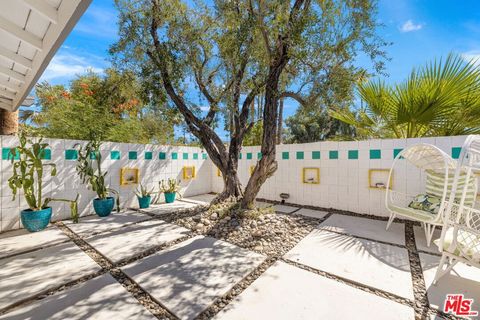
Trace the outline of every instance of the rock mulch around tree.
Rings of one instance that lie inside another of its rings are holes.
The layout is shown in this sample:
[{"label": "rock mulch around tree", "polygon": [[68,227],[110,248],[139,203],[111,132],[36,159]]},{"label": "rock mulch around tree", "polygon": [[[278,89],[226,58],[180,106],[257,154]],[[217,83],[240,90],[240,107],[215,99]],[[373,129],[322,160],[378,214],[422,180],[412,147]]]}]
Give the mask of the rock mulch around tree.
[{"label": "rock mulch around tree", "polygon": [[199,234],[215,237],[268,256],[281,256],[285,254],[314,229],[323,220],[297,215],[290,215],[274,213],[272,209],[259,209],[255,217],[249,218],[244,218],[240,217],[236,214],[222,214],[222,210],[207,210],[204,207],[181,214],[174,214],[162,215],[162,220],[182,226],[194,231]]}]

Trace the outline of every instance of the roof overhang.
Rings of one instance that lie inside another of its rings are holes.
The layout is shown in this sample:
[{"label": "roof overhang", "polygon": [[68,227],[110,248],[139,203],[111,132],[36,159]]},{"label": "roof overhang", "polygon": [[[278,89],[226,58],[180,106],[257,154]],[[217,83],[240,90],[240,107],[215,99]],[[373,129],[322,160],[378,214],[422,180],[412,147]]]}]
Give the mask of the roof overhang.
[{"label": "roof overhang", "polygon": [[93,0],[0,0],[0,107],[13,112],[19,108],[34,86],[63,42]]}]

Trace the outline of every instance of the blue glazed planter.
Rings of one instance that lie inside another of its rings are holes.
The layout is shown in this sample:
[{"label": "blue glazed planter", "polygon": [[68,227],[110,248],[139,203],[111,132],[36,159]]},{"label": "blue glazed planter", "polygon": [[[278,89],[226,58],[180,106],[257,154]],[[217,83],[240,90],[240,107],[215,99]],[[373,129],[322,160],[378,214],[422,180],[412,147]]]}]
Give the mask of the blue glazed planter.
[{"label": "blue glazed planter", "polygon": [[168,203],[173,203],[175,200],[176,193],[174,192],[172,193],[164,193],[165,197],[165,202]]},{"label": "blue glazed planter", "polygon": [[137,197],[139,204],[139,208],[143,209],[145,208],[149,208],[151,201],[151,196],[147,196],[145,197]]},{"label": "blue glazed planter", "polygon": [[95,213],[99,216],[101,217],[105,217],[109,215],[112,211],[114,206],[114,198],[112,197],[108,197],[105,199],[101,199],[97,198],[93,200],[93,204]]},{"label": "blue glazed planter", "polygon": [[46,228],[50,221],[52,213],[52,208],[48,207],[41,210],[35,211],[28,209],[21,211],[21,220],[22,224],[27,230],[31,232],[35,232],[40,231]]}]

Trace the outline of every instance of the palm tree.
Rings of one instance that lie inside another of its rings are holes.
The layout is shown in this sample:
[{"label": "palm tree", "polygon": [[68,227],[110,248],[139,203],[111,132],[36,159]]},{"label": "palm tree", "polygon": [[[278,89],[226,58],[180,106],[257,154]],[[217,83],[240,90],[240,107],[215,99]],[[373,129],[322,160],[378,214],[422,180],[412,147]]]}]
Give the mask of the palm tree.
[{"label": "palm tree", "polygon": [[461,56],[449,54],[445,60],[434,61],[418,70],[414,69],[406,81],[391,87],[380,80],[358,83],[358,93],[366,105],[355,113],[348,109],[335,110],[330,113],[333,117],[356,127],[358,134],[369,137],[387,137],[406,138],[426,136],[444,136],[480,133],[480,69],[476,65],[476,61],[464,61]]}]

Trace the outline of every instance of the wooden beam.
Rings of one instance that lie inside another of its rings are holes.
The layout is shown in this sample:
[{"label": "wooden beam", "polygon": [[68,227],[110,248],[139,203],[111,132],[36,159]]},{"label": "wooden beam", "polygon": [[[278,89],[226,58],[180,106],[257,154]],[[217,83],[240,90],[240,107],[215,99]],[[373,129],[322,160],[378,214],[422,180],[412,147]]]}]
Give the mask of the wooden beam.
[{"label": "wooden beam", "polygon": [[19,91],[20,89],[20,87],[14,83],[14,82],[1,79],[0,80],[0,86],[10,90],[14,92],[15,93]]},{"label": "wooden beam", "polygon": [[11,61],[19,64],[30,70],[32,69],[32,61],[12,51],[1,46],[0,47],[0,56],[2,56]]},{"label": "wooden beam", "polygon": [[15,24],[3,18],[0,18],[0,29],[1,29],[18,39],[28,44],[41,51],[43,47],[42,39],[24,30]]},{"label": "wooden beam", "polygon": [[15,99],[16,97],[16,95],[15,94],[5,90],[0,90],[0,96],[3,96],[10,99]]},{"label": "wooden beam", "polygon": [[4,102],[0,101],[0,108],[5,109],[9,111],[11,111],[13,106],[12,104],[8,104]]},{"label": "wooden beam", "polygon": [[0,73],[15,79],[23,83],[25,82],[25,75],[22,74],[18,72],[12,70],[3,66],[0,66]]},{"label": "wooden beam", "polygon": [[44,18],[48,19],[51,23],[56,24],[58,23],[58,15],[57,10],[52,7],[47,3],[43,0],[22,0],[24,3],[26,5],[32,10],[43,16]]}]

